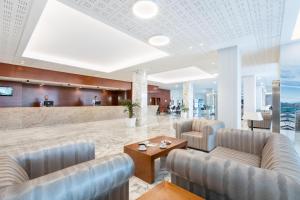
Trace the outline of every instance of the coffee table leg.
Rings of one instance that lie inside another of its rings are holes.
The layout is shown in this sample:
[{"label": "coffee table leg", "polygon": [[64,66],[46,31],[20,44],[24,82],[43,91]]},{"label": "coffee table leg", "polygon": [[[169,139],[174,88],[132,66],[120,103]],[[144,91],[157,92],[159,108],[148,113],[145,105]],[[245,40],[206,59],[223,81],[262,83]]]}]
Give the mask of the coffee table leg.
[{"label": "coffee table leg", "polygon": [[154,182],[155,178],[155,169],[154,160],[149,159],[151,158],[149,158],[143,159],[143,162],[140,162],[138,166],[137,166],[135,171],[135,175],[139,178],[150,184]]},{"label": "coffee table leg", "polygon": [[155,173],[154,160],[151,159],[151,157],[132,150],[130,149],[126,149],[125,147],[124,152],[126,153],[133,159],[135,166],[135,176],[150,184],[154,182],[155,178]]}]

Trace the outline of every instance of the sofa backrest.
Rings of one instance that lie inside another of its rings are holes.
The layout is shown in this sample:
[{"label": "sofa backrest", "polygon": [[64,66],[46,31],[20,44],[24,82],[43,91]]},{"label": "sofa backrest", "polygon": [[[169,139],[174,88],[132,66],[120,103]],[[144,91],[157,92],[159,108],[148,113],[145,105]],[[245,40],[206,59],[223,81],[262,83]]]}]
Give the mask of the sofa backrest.
[{"label": "sofa backrest", "polygon": [[192,131],[194,131],[201,132],[202,126],[202,124],[203,120],[201,119],[193,119],[192,126]]},{"label": "sofa backrest", "polygon": [[250,130],[234,129],[228,128],[218,129],[216,144],[217,142],[217,146],[220,146],[232,149],[243,152],[257,155],[261,157],[263,149],[268,140],[269,135],[271,134],[270,132],[262,131],[256,131],[254,132]]},{"label": "sofa backrest", "polygon": [[192,131],[201,132],[202,132],[203,127],[207,126],[208,125],[213,124],[217,122],[217,120],[213,120],[201,119],[193,119],[192,126]]},{"label": "sofa backrest", "polygon": [[276,171],[292,178],[298,182],[300,183],[300,158],[298,154],[295,150],[292,143],[291,142],[287,137],[281,134],[273,133],[268,139],[267,143],[266,144],[263,149],[262,153],[261,168],[263,168]]},{"label": "sofa backrest", "polygon": [[272,118],[272,114],[269,112],[261,112],[263,119],[264,120],[271,120]]},{"label": "sofa backrest", "polygon": [[33,146],[19,147],[21,148],[15,150],[8,153],[26,172],[31,180],[33,179],[74,165],[80,163],[91,160],[95,158],[95,146],[93,141],[87,140],[81,139],[83,140],[64,140],[60,141],[50,142],[46,145],[42,144],[38,144]]}]

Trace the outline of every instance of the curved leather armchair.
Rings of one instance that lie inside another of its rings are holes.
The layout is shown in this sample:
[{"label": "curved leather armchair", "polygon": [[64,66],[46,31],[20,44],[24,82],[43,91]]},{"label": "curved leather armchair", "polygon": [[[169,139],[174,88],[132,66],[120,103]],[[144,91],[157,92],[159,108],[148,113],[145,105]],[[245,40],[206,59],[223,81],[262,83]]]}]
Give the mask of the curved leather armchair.
[{"label": "curved leather armchair", "polygon": [[[129,200],[129,187],[128,183],[129,179],[133,174],[134,164],[130,157],[125,154],[121,154],[95,159],[95,147],[93,143],[88,141],[75,141],[59,144],[55,144],[44,147],[41,146],[32,148],[18,150],[7,155],[11,160],[10,165],[14,162],[19,166],[10,166],[10,169],[15,169],[19,167],[18,172],[24,170],[29,178],[23,178],[23,182],[20,183],[20,175],[14,183],[0,189],[0,199],[5,200],[48,200],[53,199],[58,200],[62,199],[67,200]],[[0,157],[0,169],[7,167],[7,163],[2,163]]]},{"label": "curved leather armchair", "polygon": [[180,122],[178,122],[174,123],[173,127],[175,128],[176,134],[176,138],[185,139],[188,141],[188,146],[191,148],[198,149],[209,152],[209,151],[213,150],[216,146],[216,144],[215,144],[217,132],[220,128],[224,128],[225,126],[223,122],[215,120],[197,119],[190,119],[192,120],[187,120]]}]

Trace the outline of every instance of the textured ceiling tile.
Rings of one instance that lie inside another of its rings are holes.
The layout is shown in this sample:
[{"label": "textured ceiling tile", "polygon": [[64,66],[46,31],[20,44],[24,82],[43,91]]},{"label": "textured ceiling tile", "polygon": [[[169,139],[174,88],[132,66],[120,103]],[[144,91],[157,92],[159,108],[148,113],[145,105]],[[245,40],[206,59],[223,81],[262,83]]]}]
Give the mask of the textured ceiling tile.
[{"label": "textured ceiling tile", "polygon": [[[193,46],[192,53],[203,53],[220,48],[220,44],[233,45],[242,38],[253,37],[256,44],[250,43],[251,51],[244,50],[242,54],[253,54],[253,45],[260,54],[260,60],[267,62],[278,56],[285,5],[285,0],[199,0],[156,0],[159,7],[159,15],[150,20],[143,20],[134,16],[131,9],[136,0],[59,0],[69,5],[96,18],[101,21],[145,42],[147,42],[149,37],[159,34],[163,34],[171,37],[171,42],[169,46],[161,47],[161,49],[173,55],[189,53],[191,51],[188,47]],[[4,55],[14,55],[18,46],[33,0],[0,0],[0,7],[1,16],[0,21],[0,59]],[[243,56],[248,63],[258,63],[257,59],[253,56]],[[201,47],[199,44],[205,44]]]}]

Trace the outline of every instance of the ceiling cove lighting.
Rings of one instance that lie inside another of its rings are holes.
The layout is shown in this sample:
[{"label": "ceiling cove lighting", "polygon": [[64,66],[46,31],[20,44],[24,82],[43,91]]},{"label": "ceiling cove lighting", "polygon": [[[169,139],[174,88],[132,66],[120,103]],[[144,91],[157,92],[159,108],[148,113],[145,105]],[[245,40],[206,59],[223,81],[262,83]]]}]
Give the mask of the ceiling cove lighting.
[{"label": "ceiling cove lighting", "polygon": [[291,39],[293,40],[297,40],[300,39],[300,11],[299,11],[296,23],[294,29],[293,34]]},{"label": "ceiling cove lighting", "polygon": [[210,74],[206,72],[195,66],[190,66],[192,67],[189,67],[173,70],[159,73],[148,75],[148,80],[151,81],[158,82],[166,84],[176,83],[180,83],[182,82],[195,80],[206,79],[215,78],[219,75],[217,74]]},{"label": "ceiling cove lighting", "polygon": [[48,1],[25,49],[22,56],[29,58],[81,68],[93,70],[107,73],[122,69],[168,56],[166,52],[160,50],[144,42],[130,36],[106,24],[55,0]]},{"label": "ceiling cove lighting", "polygon": [[170,41],[169,37],[162,35],[156,35],[158,36],[154,36],[148,39],[150,40],[148,40],[149,44],[150,44],[154,46],[164,46],[169,44],[170,42]]},{"label": "ceiling cove lighting", "polygon": [[157,15],[158,11],[158,6],[153,2],[149,0],[142,0],[138,1],[133,5],[132,10],[135,16],[136,16],[143,19],[148,19],[152,18]]}]

